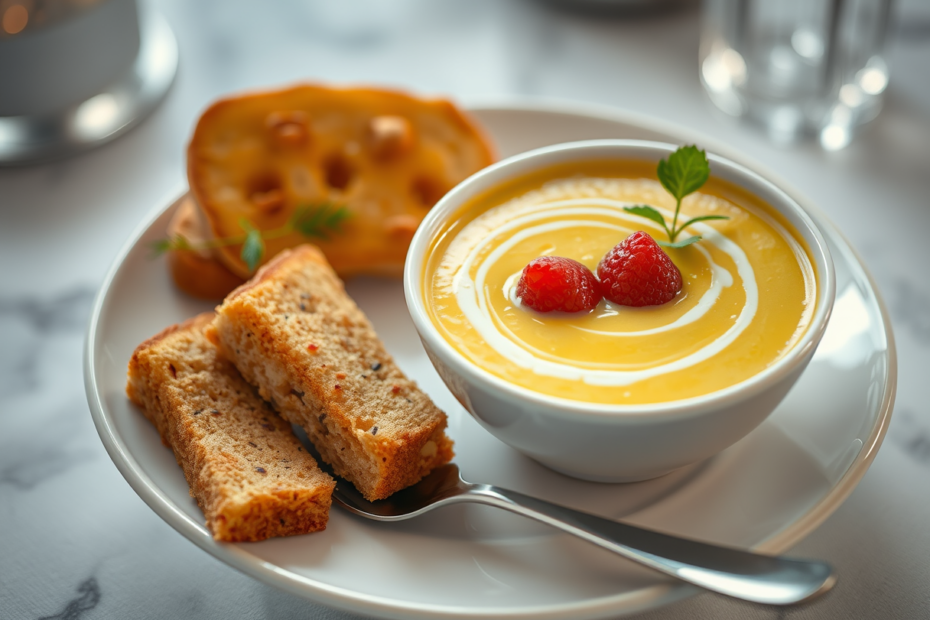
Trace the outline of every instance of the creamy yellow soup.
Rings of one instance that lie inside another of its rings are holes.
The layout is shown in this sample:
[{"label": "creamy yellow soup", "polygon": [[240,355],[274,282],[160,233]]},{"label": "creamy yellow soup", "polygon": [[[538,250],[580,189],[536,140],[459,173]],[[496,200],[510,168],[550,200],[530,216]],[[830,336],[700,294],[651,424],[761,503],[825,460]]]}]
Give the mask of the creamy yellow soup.
[{"label": "creamy yellow soup", "polygon": [[731,386],[756,375],[782,357],[803,336],[814,312],[817,284],[808,251],[781,216],[759,198],[725,181],[714,179],[683,201],[679,223],[699,215],[727,215],[729,220],[694,224],[680,238],[699,233],[704,240],[684,248],[666,250],[682,273],[683,287],[675,299],[661,306],[630,308],[603,301],[590,313],[539,313],[522,306],[514,291],[523,268],[535,257],[550,255],[572,258],[594,270],[604,254],[634,231],[643,230],[659,240],[667,237],[656,224],[623,211],[624,206],[646,203],[659,209],[670,223],[676,203],[655,179],[655,163],[630,161],[597,161],[559,165],[506,183],[466,203],[432,241],[422,289],[430,317],[445,339],[474,364],[509,382],[544,395],[591,403],[624,404],[660,403],[704,395]]}]

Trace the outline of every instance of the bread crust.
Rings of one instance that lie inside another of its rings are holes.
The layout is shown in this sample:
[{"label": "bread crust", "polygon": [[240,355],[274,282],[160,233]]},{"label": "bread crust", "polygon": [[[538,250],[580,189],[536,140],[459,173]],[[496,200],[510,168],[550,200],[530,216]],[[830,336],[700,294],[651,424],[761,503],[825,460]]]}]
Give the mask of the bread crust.
[{"label": "bread crust", "polygon": [[452,443],[445,435],[446,416],[397,366],[365,317],[348,295],[318,248],[306,245],[282,253],[261,269],[252,280],[232,292],[218,309],[214,332],[224,355],[233,361],[245,377],[287,419],[304,427],[323,459],[333,466],[335,473],[351,481],[368,500],[381,499],[418,481],[431,470],[453,458]]},{"label": "bread crust", "polygon": [[285,423],[259,398],[229,362],[220,358],[216,347],[202,332],[213,321],[213,313],[206,313],[166,329],[137,346],[128,366],[127,394],[157,429],[164,444],[172,449],[190,487],[190,491],[204,512],[206,523],[217,541],[256,541],[326,529],[334,481],[319,468]]},{"label": "bread crust", "polygon": [[[210,250],[173,250],[168,253],[169,268],[173,279],[178,288],[189,295],[201,299],[216,301],[221,300],[232,290],[246,281],[232,272],[216,259]],[[188,195],[178,207],[168,226],[168,238],[174,239],[181,235],[191,244],[195,246],[209,238],[209,233],[204,230],[205,224],[194,199]]]}]

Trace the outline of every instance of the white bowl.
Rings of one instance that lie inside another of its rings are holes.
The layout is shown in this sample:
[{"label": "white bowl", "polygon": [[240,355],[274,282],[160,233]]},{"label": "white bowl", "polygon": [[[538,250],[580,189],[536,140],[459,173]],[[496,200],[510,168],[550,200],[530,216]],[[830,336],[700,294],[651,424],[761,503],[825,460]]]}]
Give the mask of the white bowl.
[{"label": "white bowl", "polygon": [[423,294],[423,273],[432,241],[463,203],[488,189],[540,169],[567,162],[612,159],[635,159],[658,162],[676,149],[676,145],[633,140],[598,140],[555,145],[514,156],[480,171],[454,188],[428,214],[411,242],[405,265],[404,284],[406,300],[412,319],[432,363],[453,394],[484,428],[502,441],[548,467],[573,477],[602,482],[628,482],[653,478],[717,454],[749,433],[775,409],[805,369],[824,333],[836,293],[834,268],[824,237],[808,213],[788,195],[766,179],[736,163],[708,153],[713,175],[744,188],[767,202],[787,219],[809,247],[818,284],[815,313],[805,335],[787,354],[760,373],[733,386],[698,397],[650,405],[616,405],[589,403],[552,397],[509,383],[474,364],[445,341],[428,315]]}]

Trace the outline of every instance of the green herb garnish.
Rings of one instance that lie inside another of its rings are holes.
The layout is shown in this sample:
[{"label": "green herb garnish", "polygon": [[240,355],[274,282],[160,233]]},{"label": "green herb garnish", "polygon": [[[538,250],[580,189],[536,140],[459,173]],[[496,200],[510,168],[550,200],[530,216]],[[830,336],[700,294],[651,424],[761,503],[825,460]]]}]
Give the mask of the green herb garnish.
[{"label": "green herb garnish", "polygon": [[247,232],[241,250],[240,257],[246,264],[250,272],[254,272],[264,253],[265,246],[261,231],[257,230],[246,218],[240,218],[239,223],[240,227]]},{"label": "green herb garnish", "polygon": [[728,220],[729,216],[715,215],[697,216],[677,226],[681,203],[684,197],[696,191],[705,184],[709,177],[710,169],[705,152],[693,145],[680,147],[666,159],[659,161],[657,172],[658,178],[663,187],[676,199],[676,208],[670,228],[663,215],[654,207],[647,205],[636,205],[623,208],[627,212],[643,217],[659,224],[669,237],[669,241],[656,240],[658,244],[666,247],[681,248],[701,240],[701,236],[692,236],[676,242],[678,235],[688,226],[697,222],[712,220]]},{"label": "green herb garnish", "polygon": [[250,272],[254,272],[261,261],[265,251],[265,241],[285,236],[295,231],[306,237],[326,240],[330,238],[330,234],[341,232],[341,224],[352,215],[345,206],[338,206],[328,202],[298,207],[286,224],[278,228],[263,231],[258,229],[248,219],[242,218],[238,221],[245,234],[196,243],[192,243],[182,235],[156,241],[150,246],[156,256],[168,251],[179,250],[204,250],[242,244],[240,257],[248,267]]}]

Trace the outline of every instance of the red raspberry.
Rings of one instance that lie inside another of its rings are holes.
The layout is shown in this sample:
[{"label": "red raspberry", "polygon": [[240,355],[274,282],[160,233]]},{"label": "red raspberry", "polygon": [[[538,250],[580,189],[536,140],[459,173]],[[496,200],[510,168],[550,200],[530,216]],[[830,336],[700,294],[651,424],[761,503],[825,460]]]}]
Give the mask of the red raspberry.
[{"label": "red raspberry", "polygon": [[518,283],[516,293],[523,304],[539,312],[548,312],[556,310],[566,312],[574,312],[589,311],[595,308],[601,299],[599,283],[589,269],[579,262],[564,257],[545,256],[533,260],[525,267]]},{"label": "red raspberry", "polygon": [[638,231],[629,236],[606,254],[597,266],[597,274],[600,280],[602,294],[607,300],[620,305],[637,307],[663,304],[671,301],[682,288],[682,279],[679,269],[657,243],[646,232]]}]

